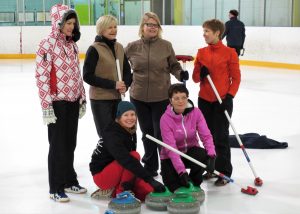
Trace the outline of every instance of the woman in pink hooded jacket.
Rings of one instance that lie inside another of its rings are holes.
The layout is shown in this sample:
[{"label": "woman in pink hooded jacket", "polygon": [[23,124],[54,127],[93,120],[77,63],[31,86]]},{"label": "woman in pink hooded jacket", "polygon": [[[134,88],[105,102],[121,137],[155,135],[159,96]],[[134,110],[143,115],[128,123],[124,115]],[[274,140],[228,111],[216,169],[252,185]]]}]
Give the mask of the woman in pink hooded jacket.
[{"label": "woman in pink hooded jacket", "polygon": [[[193,158],[207,165],[206,171],[214,172],[214,162],[216,154],[212,136],[208,128],[204,117],[199,109],[194,107],[192,101],[188,100],[189,93],[186,87],[182,84],[178,83],[170,86],[168,93],[170,103],[167,108],[167,109],[161,118],[160,123],[162,138],[165,143]],[[188,160],[180,157],[179,155],[163,147],[160,152],[161,166],[161,173],[164,184],[173,192],[178,188],[182,186],[188,187],[190,182],[199,187],[203,180],[202,175],[204,173],[204,169]],[[199,144],[199,140],[198,135],[205,146],[202,148]],[[190,173],[187,172],[186,168],[190,168]]]},{"label": "woman in pink hooded jacket", "polygon": [[86,96],[80,71],[78,46],[76,44],[80,37],[79,22],[76,12],[65,5],[58,4],[53,6],[51,10],[52,30],[49,36],[40,42],[36,55],[36,77],[43,116],[44,123],[48,125],[48,136],[49,144],[48,165],[50,194],[50,198],[56,201],[63,202],[70,201],[65,192],[72,193],[85,193],[87,190],[79,185],[76,173],[73,166],[77,135],[78,123],[78,119],[84,115],[85,111]]}]

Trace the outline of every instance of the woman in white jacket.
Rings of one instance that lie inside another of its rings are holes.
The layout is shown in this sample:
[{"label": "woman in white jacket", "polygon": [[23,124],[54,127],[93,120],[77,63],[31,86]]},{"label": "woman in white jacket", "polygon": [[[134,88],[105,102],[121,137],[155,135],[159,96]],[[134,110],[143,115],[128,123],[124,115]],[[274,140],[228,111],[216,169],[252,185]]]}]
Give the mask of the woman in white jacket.
[{"label": "woman in white jacket", "polygon": [[79,22],[76,12],[65,5],[58,4],[51,7],[52,30],[49,36],[42,40],[39,45],[36,55],[36,79],[40,97],[44,123],[48,125],[48,135],[49,145],[48,164],[50,196],[53,200],[66,203],[69,199],[65,192],[76,193],[85,193],[87,190],[79,185],[76,173],[73,166],[76,143],[78,124],[78,118],[84,116],[86,99],[82,78],[80,74],[80,70],[78,54],[78,48],[75,42],[80,39]]}]

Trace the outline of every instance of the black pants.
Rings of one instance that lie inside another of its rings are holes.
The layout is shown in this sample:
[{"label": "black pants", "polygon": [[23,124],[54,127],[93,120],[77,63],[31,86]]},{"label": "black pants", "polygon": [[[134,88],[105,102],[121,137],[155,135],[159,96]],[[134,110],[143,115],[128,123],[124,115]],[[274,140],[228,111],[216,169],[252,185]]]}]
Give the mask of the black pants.
[{"label": "black pants", "polygon": [[67,187],[78,184],[77,175],[75,171],[73,166],[74,158],[74,152],[76,147],[77,133],[78,127],[79,105],[78,101],[74,102],[60,101],[54,101],[53,104],[54,111],[57,118],[56,123],[52,123],[48,125],[49,154],[48,155],[48,165],[49,179],[50,193],[56,193],[54,192],[64,191],[64,188]]},{"label": "black pants", "polygon": [[104,128],[114,120],[116,116],[116,114],[118,103],[122,100],[116,99],[118,100],[90,100],[91,102],[91,107],[95,125],[96,127],[99,138],[101,138],[101,134],[104,130]]},{"label": "black pants", "polygon": [[238,46],[227,46],[233,48],[234,48],[238,56],[240,56],[240,54],[242,47]]},{"label": "black pants", "polygon": [[[161,161],[161,172],[162,178],[164,185],[168,187],[169,190],[173,192],[180,187],[181,187],[179,176],[173,165],[171,160],[170,159],[166,159]],[[195,186],[200,186],[203,180],[202,175],[204,173],[204,169],[198,165],[184,158],[181,158],[186,168],[191,169],[189,175],[192,181]],[[186,154],[191,157],[201,162],[202,163],[207,164],[208,157],[205,150],[203,148],[197,147],[193,147],[188,150]]]},{"label": "black pants", "polygon": [[168,104],[169,104],[169,100],[165,100],[158,102],[144,102],[136,100],[131,97],[130,100],[135,105],[137,112],[138,119],[140,128],[142,132],[142,139],[144,147],[145,152],[142,161],[146,170],[153,171],[157,171],[159,167],[158,156],[158,147],[156,143],[146,138],[146,134],[148,134],[160,140],[161,140],[160,123],[160,119],[162,115],[165,111]]},{"label": "black pants", "polygon": [[[198,106],[202,112],[206,120],[208,127],[210,130],[213,137],[215,147],[217,155],[215,165],[215,169],[229,177],[230,177],[232,173],[231,154],[229,142],[229,123],[219,103],[217,102],[208,102],[198,97]],[[233,109],[233,104],[232,102],[228,110],[227,110],[230,117],[231,117]]]}]

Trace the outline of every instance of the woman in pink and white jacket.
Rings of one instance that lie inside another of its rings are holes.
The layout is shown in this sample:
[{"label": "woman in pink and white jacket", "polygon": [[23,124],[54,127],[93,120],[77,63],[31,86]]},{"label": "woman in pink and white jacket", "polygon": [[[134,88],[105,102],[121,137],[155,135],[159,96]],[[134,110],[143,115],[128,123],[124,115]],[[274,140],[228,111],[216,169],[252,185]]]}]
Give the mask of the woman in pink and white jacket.
[{"label": "woman in pink and white jacket", "polygon": [[[200,110],[193,105],[192,101],[188,100],[189,93],[185,85],[178,83],[170,86],[168,93],[170,103],[167,108],[160,121],[160,125],[162,138],[165,143],[199,161],[207,165],[207,168],[205,169],[186,159],[182,158],[177,154],[163,147],[160,152],[161,166],[161,173],[164,184],[173,192],[178,188],[182,186],[189,187],[189,183],[192,182],[194,186],[198,186],[199,187],[203,180],[202,175],[205,171],[214,172],[214,162],[216,154],[212,136],[208,128],[203,115]],[[199,136],[205,148],[200,147],[198,135]],[[191,169],[188,175],[187,169]]]},{"label": "woman in pink and white jacket", "polygon": [[65,192],[76,193],[85,193],[87,190],[79,185],[76,173],[73,166],[77,135],[78,123],[78,118],[84,116],[86,99],[82,78],[80,73],[79,56],[78,48],[76,44],[80,37],[79,22],[76,12],[65,5],[53,5],[51,9],[52,32],[47,37],[40,42],[36,55],[36,79],[40,97],[44,123],[48,125],[48,135],[49,145],[48,164],[50,196],[53,200],[66,203],[69,199]]}]

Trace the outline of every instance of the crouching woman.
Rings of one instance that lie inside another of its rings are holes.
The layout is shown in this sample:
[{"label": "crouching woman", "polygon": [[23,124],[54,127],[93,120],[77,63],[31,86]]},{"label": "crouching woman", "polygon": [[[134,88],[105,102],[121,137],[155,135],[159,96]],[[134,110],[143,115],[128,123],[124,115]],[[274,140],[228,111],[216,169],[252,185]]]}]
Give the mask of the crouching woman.
[{"label": "crouching woman", "polygon": [[135,106],[131,103],[126,101],[122,101],[118,104],[116,118],[112,123],[107,126],[93,153],[90,168],[95,184],[100,188],[92,194],[92,198],[98,198],[113,197],[117,194],[124,191],[132,191],[138,199],[143,201],[148,193],[153,191],[158,192],[165,192],[165,186],[153,179],[153,178],[143,167],[140,162],[140,156],[136,149],[137,142],[136,141],[136,127],[137,119]]},{"label": "crouching woman", "polygon": [[[193,158],[207,165],[206,171],[214,172],[214,162],[216,154],[212,136],[208,128],[203,115],[199,109],[193,105],[192,101],[188,100],[189,93],[186,87],[182,84],[174,84],[169,87],[168,94],[170,103],[167,108],[167,109],[161,118],[160,123],[162,138],[165,143]],[[162,148],[160,153],[161,163],[161,173],[164,183],[172,192],[181,186],[189,187],[190,182],[199,187],[203,180],[202,174],[205,170],[196,164],[165,148]],[[199,136],[205,148],[200,147],[198,135]],[[187,169],[191,171],[188,173]]]}]

